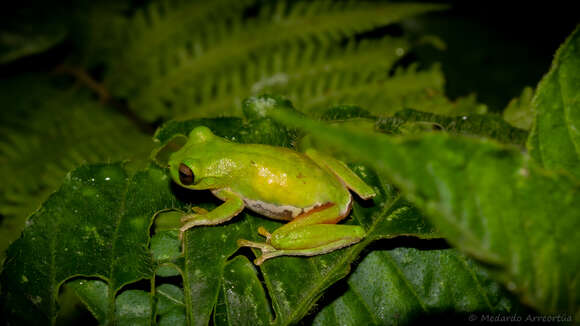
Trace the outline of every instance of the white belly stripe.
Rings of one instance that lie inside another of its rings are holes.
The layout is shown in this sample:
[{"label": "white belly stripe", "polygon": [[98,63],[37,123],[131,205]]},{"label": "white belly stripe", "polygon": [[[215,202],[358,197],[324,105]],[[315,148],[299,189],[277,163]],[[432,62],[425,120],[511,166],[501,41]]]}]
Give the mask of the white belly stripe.
[{"label": "white belly stripe", "polygon": [[323,204],[316,204],[305,208],[297,207],[289,205],[277,205],[257,200],[248,199],[244,199],[246,206],[250,209],[258,213],[272,218],[286,220],[290,220],[317,207]]},{"label": "white belly stripe", "polygon": [[[236,194],[243,199],[245,206],[249,209],[260,214],[274,219],[283,220],[291,220],[302,214],[304,214],[318,207],[328,204],[329,203],[319,203],[306,207],[298,207],[290,205],[278,205],[258,200],[248,199],[234,192]],[[352,196],[349,192],[349,203],[345,207],[345,211],[339,214],[344,215],[350,210],[352,202]],[[212,190],[212,193],[217,197],[223,200],[225,199],[219,196],[219,190]],[[226,190],[232,192],[229,188]]]}]

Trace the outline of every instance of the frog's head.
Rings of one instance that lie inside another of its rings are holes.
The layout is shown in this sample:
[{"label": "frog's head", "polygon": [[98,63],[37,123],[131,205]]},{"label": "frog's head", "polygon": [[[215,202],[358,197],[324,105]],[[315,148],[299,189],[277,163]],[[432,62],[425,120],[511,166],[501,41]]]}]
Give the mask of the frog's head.
[{"label": "frog's head", "polygon": [[214,135],[210,129],[200,125],[192,130],[185,145],[171,155],[169,159],[169,168],[172,179],[179,185],[186,188],[199,190],[220,188],[224,182],[217,172],[213,164],[222,152],[220,149],[227,141],[219,136]]}]

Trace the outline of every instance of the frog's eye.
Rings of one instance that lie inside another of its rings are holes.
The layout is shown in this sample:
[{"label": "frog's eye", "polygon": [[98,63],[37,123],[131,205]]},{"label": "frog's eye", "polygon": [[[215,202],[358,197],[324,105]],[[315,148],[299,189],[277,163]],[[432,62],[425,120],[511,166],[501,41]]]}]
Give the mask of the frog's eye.
[{"label": "frog's eye", "polygon": [[192,170],[186,165],[182,163],[181,163],[179,167],[179,176],[180,180],[183,185],[189,185],[193,184],[194,180],[194,174]]}]

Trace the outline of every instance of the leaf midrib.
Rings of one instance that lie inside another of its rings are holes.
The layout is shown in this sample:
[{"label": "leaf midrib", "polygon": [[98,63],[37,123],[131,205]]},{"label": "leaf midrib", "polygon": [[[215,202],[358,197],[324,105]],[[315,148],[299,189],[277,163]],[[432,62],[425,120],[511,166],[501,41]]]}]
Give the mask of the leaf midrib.
[{"label": "leaf midrib", "polygon": [[[109,289],[108,293],[109,295],[109,306],[107,320],[111,321],[115,321],[115,297],[118,289],[113,288],[113,277],[112,279],[114,273],[117,242],[119,230],[122,218],[125,214],[126,208],[126,202],[129,188],[131,181],[126,177],[120,205],[115,221],[116,222],[113,240],[111,247],[111,263],[109,271],[108,280],[107,284]],[[120,288],[123,284],[117,284],[117,287]]]}]

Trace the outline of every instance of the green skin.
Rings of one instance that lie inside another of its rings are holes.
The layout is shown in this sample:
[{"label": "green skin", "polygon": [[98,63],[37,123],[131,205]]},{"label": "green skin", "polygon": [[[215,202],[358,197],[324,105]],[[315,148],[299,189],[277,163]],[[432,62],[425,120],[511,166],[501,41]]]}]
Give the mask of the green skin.
[{"label": "green skin", "polygon": [[350,214],[352,200],[349,188],[365,200],[375,196],[375,191],[342,162],[310,149],[303,154],[285,148],[255,144],[240,144],[231,142],[215,135],[206,127],[197,127],[191,131],[187,143],[170,157],[169,164],[171,176],[176,183],[188,189],[203,190],[208,189],[225,203],[209,212],[197,207],[193,208],[194,213],[183,217],[180,236],[191,227],[202,225],[216,225],[226,222],[241,212],[245,207],[260,214],[274,219],[291,221],[270,234],[262,226],[257,231],[266,238],[265,244],[239,239],[237,245],[258,248],[263,254],[254,261],[258,266],[267,259],[284,255],[311,256],[330,252],[359,242],[365,235],[364,229],[359,226],[335,224]]}]

